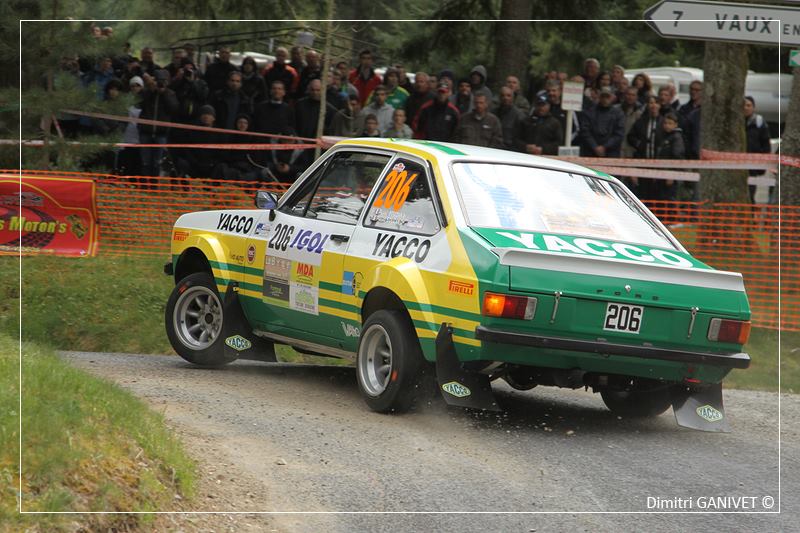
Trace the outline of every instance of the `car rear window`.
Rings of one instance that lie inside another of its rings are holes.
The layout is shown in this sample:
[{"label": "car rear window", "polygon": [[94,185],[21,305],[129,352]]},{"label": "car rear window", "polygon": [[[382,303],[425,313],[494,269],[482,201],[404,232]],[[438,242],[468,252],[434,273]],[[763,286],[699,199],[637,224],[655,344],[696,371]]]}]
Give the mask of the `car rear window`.
[{"label": "car rear window", "polygon": [[638,205],[626,189],[606,180],[585,175],[518,165],[461,162],[453,164],[453,172],[464,214],[470,226],[585,236],[675,249],[666,234],[655,223],[654,216]]}]

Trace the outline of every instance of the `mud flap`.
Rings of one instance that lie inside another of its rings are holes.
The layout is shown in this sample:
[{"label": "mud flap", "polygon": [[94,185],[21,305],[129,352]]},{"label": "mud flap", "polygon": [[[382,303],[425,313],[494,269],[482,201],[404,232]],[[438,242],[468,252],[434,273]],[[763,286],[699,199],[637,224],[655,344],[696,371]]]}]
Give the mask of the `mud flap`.
[{"label": "mud flap", "polygon": [[672,391],[672,403],[676,421],[680,426],[702,431],[713,432],[730,432],[730,428],[724,411],[721,384],[698,386],[677,386]]},{"label": "mud flap", "polygon": [[457,356],[452,337],[452,328],[445,323],[443,323],[436,337],[436,367],[437,385],[447,404],[463,407],[494,411],[501,411],[493,395],[489,379],[485,374],[465,370]]},{"label": "mud flap", "polygon": [[231,281],[226,291],[223,306],[224,317],[223,321],[224,353],[225,357],[231,360],[239,359],[256,360],[270,362],[277,362],[274,350],[274,346],[272,342],[259,337],[254,334],[243,313],[238,296],[238,283]]}]

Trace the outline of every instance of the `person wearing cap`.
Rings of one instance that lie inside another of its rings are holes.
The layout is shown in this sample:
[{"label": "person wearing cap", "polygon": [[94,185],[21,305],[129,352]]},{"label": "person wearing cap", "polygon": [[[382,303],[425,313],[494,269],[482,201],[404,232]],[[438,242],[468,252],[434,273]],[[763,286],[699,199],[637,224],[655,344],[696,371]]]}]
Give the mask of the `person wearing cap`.
[{"label": "person wearing cap", "polygon": [[[168,86],[170,78],[166,70],[160,69],[155,71],[154,76],[144,75],[145,88],[142,92],[141,112],[140,118],[165,122],[172,122],[179,109],[179,103],[175,94]],[[157,147],[141,148],[142,175],[158,176],[160,172],[160,164],[164,154],[164,149]],[[169,127],[163,125],[139,124],[139,136],[142,144],[166,144],[169,132]]]},{"label": "person wearing cap", "polygon": [[139,96],[141,92],[144,88],[144,83],[143,79],[139,76],[132,76],[128,82],[129,86],[129,92],[135,96]]},{"label": "person wearing cap", "polygon": [[525,117],[524,113],[514,104],[514,92],[509,86],[502,86],[499,92],[499,103],[493,112],[501,122],[503,137],[503,144],[505,149],[510,150],[514,150],[516,132],[519,124]]},{"label": "person wearing cap", "polygon": [[536,155],[557,155],[559,146],[563,139],[564,135],[562,126],[559,120],[550,113],[550,102],[546,94],[541,94],[534,101],[534,109],[532,114],[520,122],[516,131],[514,148],[521,152]]},{"label": "person wearing cap", "polygon": [[414,132],[414,138],[437,141],[450,141],[453,137],[458,126],[460,115],[459,111],[450,101],[450,85],[446,80],[438,84],[435,98],[423,104],[419,110],[412,124]]},{"label": "person wearing cap", "polygon": [[493,148],[503,148],[503,137],[501,124],[497,116],[489,112],[489,98],[483,93],[474,95],[474,110],[462,115],[453,140],[460,143]]},{"label": "person wearing cap", "polygon": [[590,157],[620,157],[622,141],[625,129],[625,118],[623,112],[617,107],[612,106],[614,96],[613,89],[607,85],[599,90],[599,100],[597,104],[587,109],[581,113],[579,138],[580,146],[580,155]]},{"label": "person wearing cap", "polygon": [[[750,153],[771,153],[771,148],[769,127],[764,117],[754,112],[756,109],[754,98],[749,95],[745,97],[743,104],[745,124],[746,140],[746,151]],[[749,188],[751,203],[755,203],[755,198],[756,186],[750,184]],[[749,176],[759,175],[764,172],[760,170],[749,170]]]}]

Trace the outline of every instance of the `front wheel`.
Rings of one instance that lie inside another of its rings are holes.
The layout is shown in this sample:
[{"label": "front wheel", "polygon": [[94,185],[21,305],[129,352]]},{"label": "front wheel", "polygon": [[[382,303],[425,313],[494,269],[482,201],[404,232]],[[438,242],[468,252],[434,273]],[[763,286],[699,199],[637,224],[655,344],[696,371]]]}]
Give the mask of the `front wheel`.
[{"label": "front wheel", "polygon": [[188,362],[202,366],[220,366],[232,362],[235,358],[226,357],[223,342],[223,328],[224,316],[223,307],[213,277],[207,272],[198,272],[183,278],[174,288],[168,300],[165,312],[165,325],[168,338],[174,350]]},{"label": "front wheel", "polygon": [[636,391],[620,391],[606,390],[601,392],[602,399],[607,407],[614,413],[619,415],[633,418],[654,417],[664,413],[671,405],[671,397],[669,387],[656,388],[656,389]]},{"label": "front wheel", "polygon": [[357,355],[357,378],[360,391],[368,406],[373,410],[379,412],[400,412],[407,411],[418,397],[423,396],[427,374],[432,374],[430,365],[424,360],[414,328],[406,315],[397,311],[380,310],[369,316],[362,328]]}]

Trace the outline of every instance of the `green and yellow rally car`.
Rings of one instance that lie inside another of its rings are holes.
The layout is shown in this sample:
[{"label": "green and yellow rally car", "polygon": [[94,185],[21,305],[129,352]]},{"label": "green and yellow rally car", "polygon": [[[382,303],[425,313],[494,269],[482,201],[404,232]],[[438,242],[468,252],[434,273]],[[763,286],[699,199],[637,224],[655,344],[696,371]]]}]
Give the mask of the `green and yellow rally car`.
[{"label": "green and yellow rally car", "polygon": [[382,412],[407,410],[434,380],[447,403],[483,409],[498,409],[489,383],[499,377],[521,391],[541,384],[572,388],[593,387],[612,411],[629,416],[654,416],[673,406],[679,425],[711,431],[729,430],[722,403],[721,381],[732,368],[748,368],[750,358],[742,350],[750,332],[750,312],[741,274],[715,270],[693,258],[647,208],[614,177],[578,165],[505,151],[427,141],[354,139],[339,142],[308,169],[280,199],[267,192],[256,193],[256,209],[198,212],[180,216],[172,233],[172,260],[164,268],[177,282],[166,307],[166,330],[175,352],[196,365],[219,366],[239,358],[274,360],[274,343],[286,344],[301,352],[354,360],[359,388],[369,408]]}]

